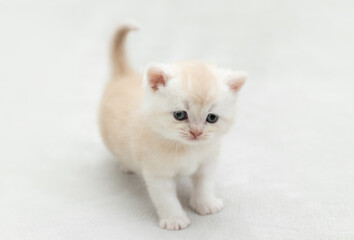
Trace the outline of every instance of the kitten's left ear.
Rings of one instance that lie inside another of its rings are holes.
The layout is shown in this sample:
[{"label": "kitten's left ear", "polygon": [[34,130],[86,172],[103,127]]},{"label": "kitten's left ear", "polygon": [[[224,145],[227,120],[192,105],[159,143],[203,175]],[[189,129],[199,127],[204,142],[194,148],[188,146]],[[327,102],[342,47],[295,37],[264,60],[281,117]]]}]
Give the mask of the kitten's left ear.
[{"label": "kitten's left ear", "polygon": [[167,82],[172,76],[172,72],[168,64],[163,64],[151,63],[147,68],[145,75],[145,79],[146,83],[152,90],[156,92],[160,87],[162,87],[166,86]]},{"label": "kitten's left ear", "polygon": [[248,76],[249,75],[245,72],[241,71],[236,71],[228,73],[225,79],[226,83],[230,88],[235,93],[239,91],[244,84]]}]

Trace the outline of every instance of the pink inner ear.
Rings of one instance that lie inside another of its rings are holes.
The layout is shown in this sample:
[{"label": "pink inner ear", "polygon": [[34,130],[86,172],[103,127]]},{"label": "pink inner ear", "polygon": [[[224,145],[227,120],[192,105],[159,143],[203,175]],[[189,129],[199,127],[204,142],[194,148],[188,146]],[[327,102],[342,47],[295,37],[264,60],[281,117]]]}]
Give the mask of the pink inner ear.
[{"label": "pink inner ear", "polygon": [[237,81],[232,81],[230,85],[230,88],[235,92],[239,91],[245,82],[245,79],[241,79],[243,78],[239,79],[235,80]]},{"label": "pink inner ear", "polygon": [[241,89],[245,82],[247,78],[247,73],[246,73],[242,71],[237,71],[235,72],[234,72],[227,77],[227,82],[231,90],[236,93],[237,92]]},{"label": "pink inner ear", "polygon": [[149,74],[149,80],[151,87],[154,91],[157,91],[159,86],[160,85],[164,86],[166,85],[166,81],[164,77],[163,73],[159,72],[153,72]]}]

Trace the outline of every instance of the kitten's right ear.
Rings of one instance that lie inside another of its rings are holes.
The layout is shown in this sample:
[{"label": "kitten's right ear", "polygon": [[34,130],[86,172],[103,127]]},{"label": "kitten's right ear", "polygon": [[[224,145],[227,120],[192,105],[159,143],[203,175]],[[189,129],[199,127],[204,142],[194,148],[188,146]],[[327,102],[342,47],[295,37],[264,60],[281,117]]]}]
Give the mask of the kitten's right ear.
[{"label": "kitten's right ear", "polygon": [[172,76],[171,71],[169,66],[164,64],[160,64],[152,63],[147,68],[145,75],[145,79],[146,83],[152,90],[156,92],[160,87],[162,87],[166,86],[167,82]]}]

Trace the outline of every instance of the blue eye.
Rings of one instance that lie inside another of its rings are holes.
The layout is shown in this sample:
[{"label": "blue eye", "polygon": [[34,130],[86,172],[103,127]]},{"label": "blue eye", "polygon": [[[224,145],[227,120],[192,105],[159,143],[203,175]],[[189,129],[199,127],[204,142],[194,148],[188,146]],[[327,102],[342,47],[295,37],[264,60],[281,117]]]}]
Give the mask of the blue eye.
[{"label": "blue eye", "polygon": [[210,115],[209,113],[206,119],[206,121],[210,123],[214,123],[217,122],[218,118],[218,116],[214,114],[211,113]]},{"label": "blue eye", "polygon": [[184,120],[188,118],[187,112],[185,111],[176,111],[172,114],[174,114],[175,119],[180,121]]}]

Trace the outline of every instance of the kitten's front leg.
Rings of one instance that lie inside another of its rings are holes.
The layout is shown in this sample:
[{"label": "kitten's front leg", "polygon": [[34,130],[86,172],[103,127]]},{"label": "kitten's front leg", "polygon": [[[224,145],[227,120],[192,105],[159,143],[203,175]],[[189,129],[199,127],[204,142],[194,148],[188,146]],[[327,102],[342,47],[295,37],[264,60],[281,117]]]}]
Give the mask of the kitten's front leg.
[{"label": "kitten's front leg", "polygon": [[202,215],[213,214],[219,212],[223,207],[223,201],[220,199],[215,197],[214,192],[215,183],[216,167],[216,160],[202,165],[192,177],[193,189],[192,196],[190,202],[191,207],[197,212]]},{"label": "kitten's front leg", "polygon": [[146,182],[150,196],[154,204],[158,214],[160,220],[159,224],[161,228],[169,230],[180,230],[185,228],[190,225],[190,221],[183,209],[177,197],[175,180],[173,178],[156,176],[148,172],[144,172],[144,178]]}]

